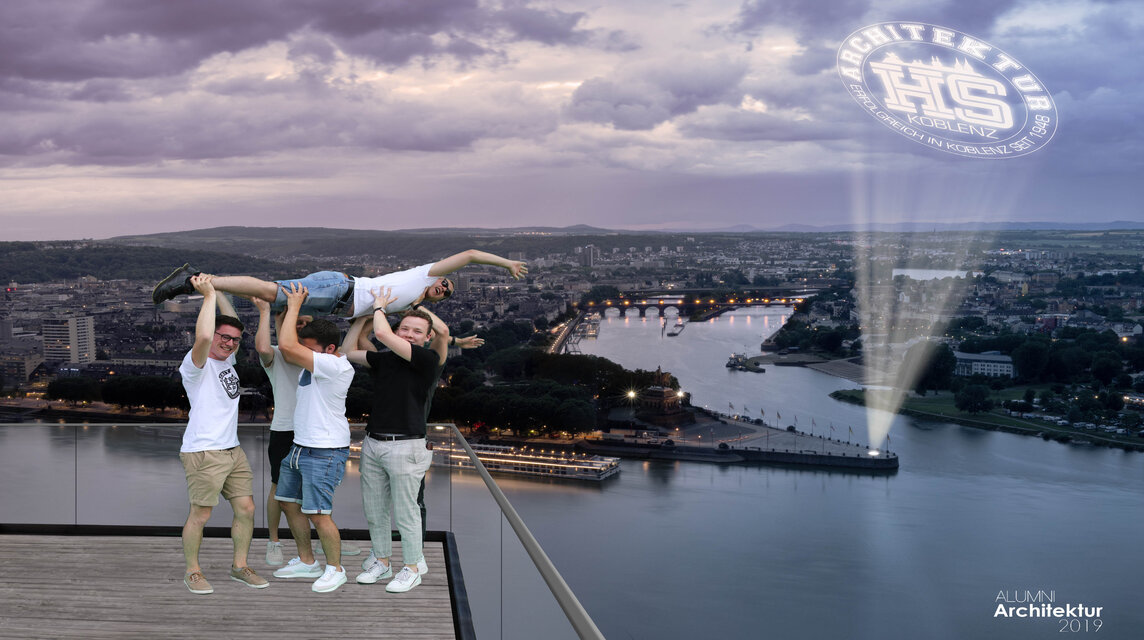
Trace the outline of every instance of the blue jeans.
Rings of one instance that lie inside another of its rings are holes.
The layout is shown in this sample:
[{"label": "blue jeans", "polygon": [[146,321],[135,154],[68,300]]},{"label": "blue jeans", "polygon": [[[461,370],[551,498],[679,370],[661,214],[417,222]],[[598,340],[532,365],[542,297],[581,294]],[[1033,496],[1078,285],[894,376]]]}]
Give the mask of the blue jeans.
[{"label": "blue jeans", "polygon": [[[307,288],[308,295],[298,315],[329,315],[335,313],[339,300],[347,293],[352,280],[343,273],[330,271],[322,271],[311,274],[300,279],[275,281],[279,286],[276,299],[271,306],[274,311],[283,311],[286,307],[286,296],[281,287],[285,286],[289,290],[291,282]],[[352,299],[346,303],[352,307]]]},{"label": "blue jeans", "polygon": [[282,461],[279,480],[275,494],[275,499],[284,502],[301,503],[301,511],[305,514],[331,514],[334,491],[343,479],[349,448],[313,448],[293,445],[287,457]]}]

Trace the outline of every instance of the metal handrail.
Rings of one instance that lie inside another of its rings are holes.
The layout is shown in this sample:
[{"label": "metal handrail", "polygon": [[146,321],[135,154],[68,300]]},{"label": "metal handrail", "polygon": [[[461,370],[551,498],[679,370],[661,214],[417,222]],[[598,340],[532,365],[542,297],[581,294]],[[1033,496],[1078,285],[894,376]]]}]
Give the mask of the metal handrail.
[{"label": "metal handrail", "polygon": [[569,621],[581,639],[593,639],[604,640],[604,636],[600,631],[530,531],[477,456],[455,424],[448,424],[458,441],[464,449],[510,525]]}]

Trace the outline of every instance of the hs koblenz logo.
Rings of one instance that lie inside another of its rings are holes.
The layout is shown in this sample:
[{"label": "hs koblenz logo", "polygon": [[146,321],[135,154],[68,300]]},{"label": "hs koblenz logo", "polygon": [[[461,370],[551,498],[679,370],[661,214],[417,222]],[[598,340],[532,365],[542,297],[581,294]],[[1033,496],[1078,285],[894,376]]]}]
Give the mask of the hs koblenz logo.
[{"label": "hs koblenz logo", "polygon": [[946,152],[974,158],[1011,158],[1026,155],[1043,147],[1054,135],[1059,120],[1051,95],[1038,78],[1019,61],[986,42],[948,28],[916,22],[885,22],[864,27],[850,34],[838,48],[837,69],[849,93],[869,114],[895,131],[919,143]]}]

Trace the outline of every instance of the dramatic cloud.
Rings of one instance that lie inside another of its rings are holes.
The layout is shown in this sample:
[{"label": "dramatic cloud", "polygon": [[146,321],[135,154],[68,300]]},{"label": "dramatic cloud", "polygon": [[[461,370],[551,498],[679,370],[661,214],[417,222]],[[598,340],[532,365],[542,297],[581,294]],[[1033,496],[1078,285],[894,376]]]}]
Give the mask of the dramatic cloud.
[{"label": "dramatic cloud", "polygon": [[[794,218],[811,224],[846,220],[855,176],[892,183],[945,184],[982,193],[1019,189],[1025,210],[1046,218],[1070,219],[1084,205],[1088,219],[1137,218],[1144,189],[1137,185],[1144,152],[1144,3],[1094,0],[707,0],[598,2],[576,0],[40,0],[0,3],[0,177],[6,188],[0,219],[18,237],[93,235],[228,223],[238,205],[252,224],[311,223],[310,211],[324,209],[330,226],[377,225],[377,210],[418,212],[440,224],[588,223],[611,226],[681,223],[775,225]],[[971,33],[1019,59],[1049,88],[1059,107],[1060,127],[1050,146],[1026,160],[984,163],[935,152],[890,131],[863,111],[845,90],[835,69],[836,47],[854,29],[891,19],[927,22]],[[912,212],[926,219],[947,218],[965,210],[951,199],[932,210]]]}]

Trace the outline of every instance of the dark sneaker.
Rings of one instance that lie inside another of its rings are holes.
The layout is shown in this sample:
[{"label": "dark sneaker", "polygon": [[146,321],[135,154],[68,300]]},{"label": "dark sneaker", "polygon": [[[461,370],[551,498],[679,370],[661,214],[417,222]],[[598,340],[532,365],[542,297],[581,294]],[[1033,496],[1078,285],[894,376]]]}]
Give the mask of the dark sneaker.
[{"label": "dark sneaker", "polygon": [[230,571],[230,578],[253,588],[261,589],[269,586],[268,581],[256,574],[253,570],[248,567],[236,568],[232,567]]},{"label": "dark sneaker", "polygon": [[192,594],[210,594],[214,592],[213,588],[201,572],[196,571],[185,576],[184,583]]},{"label": "dark sneaker", "polygon": [[193,293],[194,289],[188,279],[199,272],[187,263],[177,269],[164,279],[153,289],[152,298],[154,304],[159,304],[167,300],[172,299],[179,295]]}]

